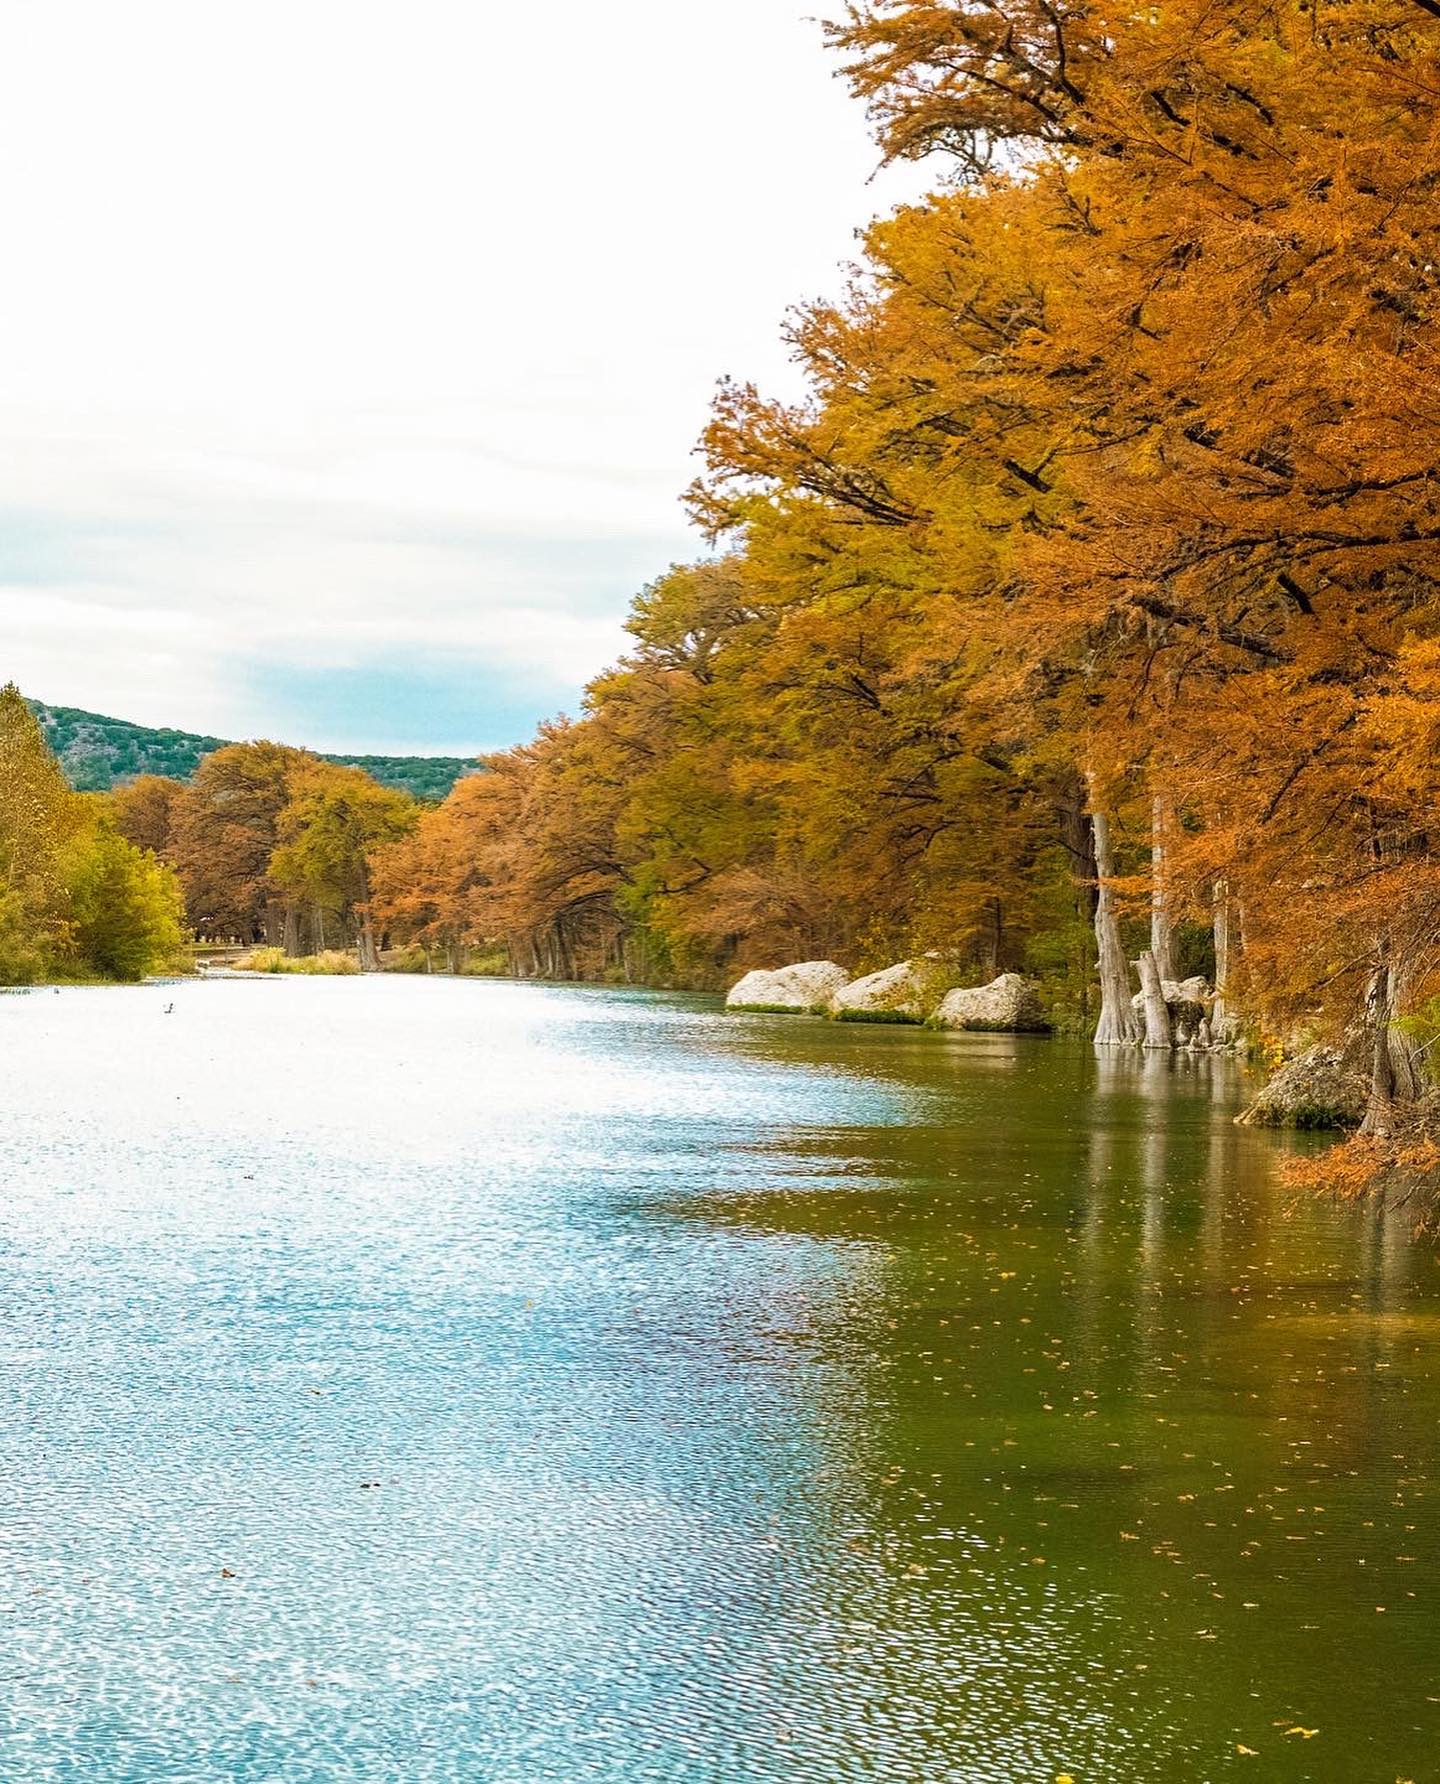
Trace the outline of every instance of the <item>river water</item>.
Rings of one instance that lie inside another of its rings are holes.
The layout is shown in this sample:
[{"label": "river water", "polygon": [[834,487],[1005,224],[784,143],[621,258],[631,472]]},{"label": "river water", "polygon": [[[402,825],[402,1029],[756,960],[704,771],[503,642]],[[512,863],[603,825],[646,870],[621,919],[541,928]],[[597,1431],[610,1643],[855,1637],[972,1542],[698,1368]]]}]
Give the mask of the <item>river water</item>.
[{"label": "river water", "polygon": [[1440,1776],[1435,1450],[1440,1399],[1440,1280],[1433,1249],[1379,1218],[1290,1201],[1270,1180],[1281,1141],[1234,1128],[1235,1068],[1207,1061],[1100,1059],[1078,1044],[724,1015],[709,1000],[434,979],[267,980],[0,997],[0,1780],[98,1784],[683,1784],[1264,1779],[1419,1781]]}]

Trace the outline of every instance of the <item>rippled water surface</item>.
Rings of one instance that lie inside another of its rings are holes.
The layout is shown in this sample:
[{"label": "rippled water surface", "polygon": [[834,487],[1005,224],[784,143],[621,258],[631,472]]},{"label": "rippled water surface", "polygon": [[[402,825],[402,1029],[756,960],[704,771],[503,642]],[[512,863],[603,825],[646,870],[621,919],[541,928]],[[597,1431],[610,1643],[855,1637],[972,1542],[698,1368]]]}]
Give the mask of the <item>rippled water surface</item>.
[{"label": "rippled water surface", "polygon": [[1291,1215],[1267,1176],[1278,1142],[1231,1125],[1241,1089],[1224,1065],[1095,1059],[1082,1046],[721,1014],[707,1001],[485,983],[390,979],[237,982],[0,997],[0,1779],[5,1783],[689,1784],[1211,1779],[1418,1780],[1440,1778],[1435,1451],[1440,1400],[1440,1296],[1435,1257],[1398,1225],[1310,1204]]}]

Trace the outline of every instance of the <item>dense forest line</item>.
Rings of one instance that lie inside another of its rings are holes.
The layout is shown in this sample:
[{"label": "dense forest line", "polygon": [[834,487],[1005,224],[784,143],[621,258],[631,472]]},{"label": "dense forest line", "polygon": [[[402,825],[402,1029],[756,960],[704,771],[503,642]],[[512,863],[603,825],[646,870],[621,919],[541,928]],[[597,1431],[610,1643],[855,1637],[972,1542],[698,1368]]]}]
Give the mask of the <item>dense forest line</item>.
[{"label": "dense forest line", "polygon": [[[167,727],[150,727],[74,708],[30,700],[30,704],[72,787],[78,791],[108,791],[147,773],[188,782],[207,756],[227,746],[229,740]],[[442,799],[460,777],[476,769],[471,758],[330,753],[320,758],[328,762],[361,768],[382,784],[421,799]]]},{"label": "dense forest line", "polygon": [[872,225],[846,295],[796,310],[787,333],[809,395],[790,405],[742,383],[721,386],[690,501],[714,552],[662,575],[633,604],[630,651],[588,688],[582,715],[486,762],[437,805],[419,805],[354,771],[263,743],[212,754],[188,787],[145,778],[113,797],[116,831],[176,869],[196,928],[261,936],[292,952],[351,935],[370,964],[384,934],[457,964],[476,947],[521,974],[719,985],[749,966],[830,955],[855,970],[933,951],[980,974],[1015,966],[1041,979],[1053,1011],[1115,1045],[1141,1040],[1130,961],[1223,979],[1225,1017],[1271,1054],[1322,1038],[1364,1064],[1370,1093],[1361,1132],[1310,1174],[1358,1194],[1379,1181],[1427,1190],[1440,1174],[1430,1050],[1440,1033],[1440,865],[1431,833],[1440,717],[1440,387],[1435,380],[1440,242],[1440,8],[1425,0],[1251,6],[1173,0],[1121,17],[1044,1],[867,0],[828,31],[891,156],[937,156],[948,182],[933,198]]}]

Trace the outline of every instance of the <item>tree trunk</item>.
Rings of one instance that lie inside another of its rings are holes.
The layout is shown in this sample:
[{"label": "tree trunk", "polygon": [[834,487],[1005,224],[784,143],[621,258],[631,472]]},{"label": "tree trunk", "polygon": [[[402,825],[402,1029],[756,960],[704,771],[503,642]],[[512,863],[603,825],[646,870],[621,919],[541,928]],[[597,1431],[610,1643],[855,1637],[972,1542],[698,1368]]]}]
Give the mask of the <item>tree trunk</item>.
[{"label": "tree trunk", "polygon": [[1095,809],[1091,817],[1097,875],[1094,923],[1099,967],[1101,1007],[1094,1039],[1096,1045],[1133,1045],[1140,1040],[1140,1030],[1131,1001],[1129,971],[1108,882],[1114,875],[1108,820],[1103,812]]},{"label": "tree trunk", "polygon": [[1087,927],[1094,922],[1097,899],[1097,877],[1093,825],[1087,809],[1084,784],[1077,779],[1068,782],[1058,797],[1061,841],[1069,859],[1077,916]]},{"label": "tree trunk", "polygon": [[1152,803],[1152,882],[1151,905],[1151,950],[1160,980],[1174,982],[1179,978],[1174,954],[1173,931],[1169,911],[1166,884],[1166,835],[1170,822],[1167,802],[1157,794]]},{"label": "tree trunk", "polygon": [[1141,954],[1136,964],[1143,996],[1145,1026],[1144,1047],[1154,1050],[1172,1050],[1173,1042],[1170,1019],[1164,997],[1160,970],[1153,952],[1147,951]]},{"label": "tree trunk", "polygon": [[283,948],[286,955],[293,957],[300,954],[300,913],[298,908],[293,902],[287,902],[284,907],[283,920]]},{"label": "tree trunk", "polygon": [[362,861],[360,873],[360,899],[358,903],[359,928],[358,937],[358,960],[362,972],[375,972],[379,970],[380,963],[370,903],[368,876]]},{"label": "tree trunk", "polygon": [[1227,992],[1230,984],[1232,942],[1231,907],[1228,883],[1221,879],[1215,883],[1213,894],[1214,909],[1213,924],[1215,962],[1215,998],[1211,1013],[1210,1028],[1212,1043],[1217,1046],[1227,1045],[1233,1040],[1234,1020],[1227,1005]]},{"label": "tree trunk", "polygon": [[357,953],[362,972],[374,972],[379,970],[380,962],[372,920],[367,907],[362,912],[359,931]]},{"label": "tree trunk", "polygon": [[1215,988],[1214,1018],[1217,1029],[1227,1018],[1226,999],[1229,984],[1230,970],[1231,931],[1228,883],[1222,880],[1215,883],[1213,928],[1215,963]]},{"label": "tree trunk", "polygon": [[1366,1113],[1359,1132],[1385,1138],[1395,1131],[1402,1111],[1419,1100],[1423,1083],[1420,1051],[1394,1023],[1403,990],[1402,974],[1391,964],[1384,960],[1371,981],[1367,999],[1369,1017],[1373,1030],[1371,1089]]},{"label": "tree trunk", "polygon": [[998,895],[987,902],[987,933],[985,943],[985,959],[986,969],[992,979],[1000,972],[1004,941],[1003,905]]}]

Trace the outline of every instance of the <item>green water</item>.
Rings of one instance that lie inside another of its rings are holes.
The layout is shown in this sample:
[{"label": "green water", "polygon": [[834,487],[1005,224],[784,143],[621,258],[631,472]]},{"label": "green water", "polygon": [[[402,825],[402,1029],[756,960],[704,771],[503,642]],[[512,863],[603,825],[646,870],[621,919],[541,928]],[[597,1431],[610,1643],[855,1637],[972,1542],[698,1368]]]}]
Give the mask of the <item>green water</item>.
[{"label": "green water", "polygon": [[870,1641],[932,1643],[964,1656],[948,1698],[949,1726],[925,1702],[914,1778],[948,1777],[958,1743],[977,1778],[1207,1778],[1224,1775],[1342,1780],[1440,1777],[1440,1638],[1433,1598],[1440,1521],[1432,1488],[1440,1397],[1440,1284],[1431,1245],[1413,1242],[1405,1223],[1297,1201],[1273,1182],[1278,1141],[1234,1127],[1244,1080],[1220,1061],[1092,1055],[1090,1049],[1028,1040],[942,1043],[910,1032],[767,1027],[754,1048],[888,1077],[924,1094],[905,1125],[832,1135],[823,1154],[840,1177],[812,1193],[742,1194],[724,1202],[724,1217],[866,1248],[878,1265],[835,1340],[853,1360],[854,1400],[840,1417],[863,1464],[867,1513],[849,1540],[886,1605]]},{"label": "green water", "polygon": [[7,1784],[648,1784],[1200,1780],[1422,1781],[1440,1777],[1435,1443],[1440,1402],[1440,1271],[1402,1222],[1288,1199],[1272,1179],[1286,1142],[1232,1125],[1244,1087],[1222,1062],[1095,1056],[1078,1044],[725,1015],[705,1000],[422,980],[311,980],[0,999],[0,1258],[8,1290],[0,1309],[0,1778]]}]

